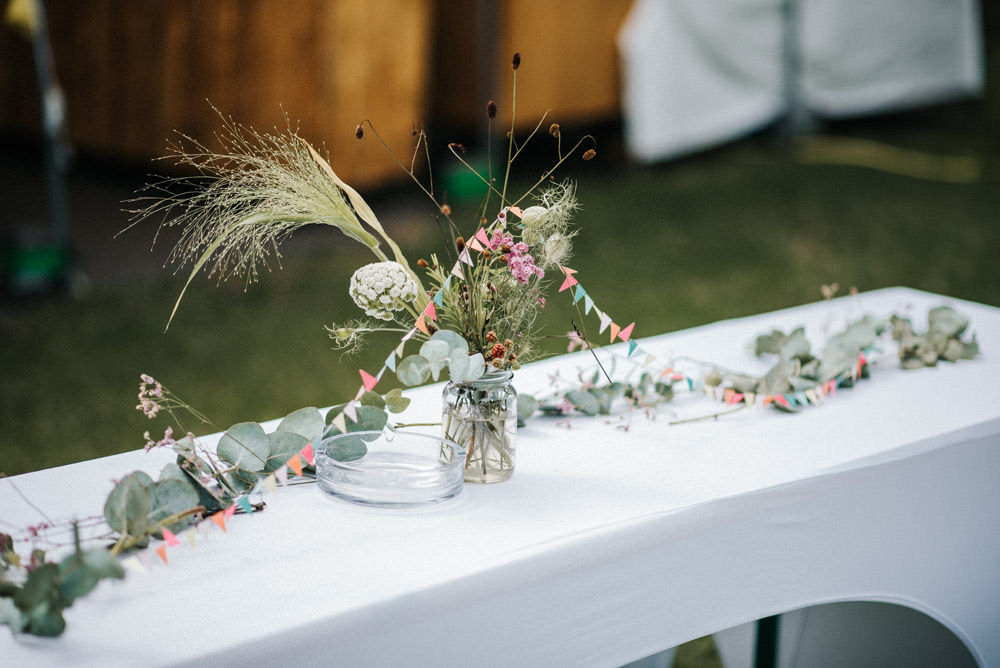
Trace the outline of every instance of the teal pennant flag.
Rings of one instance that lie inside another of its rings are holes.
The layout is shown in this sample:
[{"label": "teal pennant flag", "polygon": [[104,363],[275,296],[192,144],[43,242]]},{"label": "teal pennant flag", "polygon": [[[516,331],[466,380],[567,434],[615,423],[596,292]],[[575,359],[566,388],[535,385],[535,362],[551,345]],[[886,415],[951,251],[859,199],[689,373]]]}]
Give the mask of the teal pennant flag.
[{"label": "teal pennant flag", "polygon": [[574,299],[574,303],[578,302],[587,294],[582,286],[578,283],[576,287],[575,295]]}]

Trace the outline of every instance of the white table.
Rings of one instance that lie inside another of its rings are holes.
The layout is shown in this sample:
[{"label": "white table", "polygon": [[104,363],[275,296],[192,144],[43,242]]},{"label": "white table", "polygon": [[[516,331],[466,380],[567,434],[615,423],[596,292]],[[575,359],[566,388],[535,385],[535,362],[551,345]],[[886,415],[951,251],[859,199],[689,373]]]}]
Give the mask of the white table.
[{"label": "white table", "polygon": [[[620,665],[697,637],[804,606],[839,601],[883,601],[903,604],[937,619],[961,639],[981,665],[1000,665],[1000,488],[995,477],[1000,468],[999,309],[896,288],[640,340],[641,347],[662,359],[681,354],[755,372],[767,367],[743,350],[756,333],[803,324],[816,340],[824,338],[823,325],[868,311],[881,315],[908,309],[921,329],[929,306],[950,303],[969,316],[984,351],[978,359],[907,373],[888,360],[874,367],[873,378],[797,415],[749,409],[721,419],[668,426],[670,417],[711,413],[720,406],[706,399],[681,396],[652,420],[633,414],[626,433],[604,419],[573,418],[570,428],[537,418],[519,433],[516,474],[502,485],[468,486],[455,500],[421,511],[389,511],[359,507],[326,497],[313,485],[284,488],[266,497],[267,511],[233,518],[228,531],[169,552],[170,563],[100,587],[67,611],[68,629],[57,641],[0,634],[4,665],[272,665],[605,666]],[[53,519],[99,513],[113,478],[139,468],[155,474],[171,455],[135,452],[15,477],[18,488]],[[586,353],[528,366],[515,380],[521,392],[544,388],[549,373],[591,366]],[[25,526],[40,517],[0,480],[0,517]],[[436,415],[440,387],[412,391],[411,415]]]}]

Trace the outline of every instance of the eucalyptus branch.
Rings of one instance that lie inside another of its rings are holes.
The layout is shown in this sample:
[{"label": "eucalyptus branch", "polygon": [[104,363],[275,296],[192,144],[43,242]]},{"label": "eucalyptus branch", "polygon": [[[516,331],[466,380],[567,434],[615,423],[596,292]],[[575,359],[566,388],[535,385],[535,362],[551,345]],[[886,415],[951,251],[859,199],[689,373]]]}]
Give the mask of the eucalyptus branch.
[{"label": "eucalyptus branch", "polygon": [[199,505],[174,514],[158,522],[138,535],[133,536],[125,532],[110,550],[112,556],[117,556],[122,552],[138,545],[146,540],[158,531],[187,517],[205,512],[205,507]]}]

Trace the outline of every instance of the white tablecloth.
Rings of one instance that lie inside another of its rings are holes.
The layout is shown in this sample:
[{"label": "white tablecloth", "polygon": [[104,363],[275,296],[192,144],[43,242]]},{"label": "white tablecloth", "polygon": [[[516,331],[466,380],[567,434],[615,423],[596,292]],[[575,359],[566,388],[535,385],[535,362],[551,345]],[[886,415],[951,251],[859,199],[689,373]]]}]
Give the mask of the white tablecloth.
[{"label": "white tablecloth", "polygon": [[[363,508],[324,496],[314,485],[281,488],[262,513],[234,518],[226,534],[216,531],[193,547],[170,549],[170,563],[100,587],[67,611],[68,630],[56,641],[0,633],[0,653],[6,665],[253,665],[614,666],[682,642],[772,614],[823,602],[858,600],[898,602],[936,618],[964,641],[982,665],[1000,665],[1000,487],[994,478],[1000,469],[999,309],[903,289],[890,289],[641,340],[641,347],[663,360],[682,354],[753,372],[767,367],[744,352],[744,344],[766,329],[804,324],[817,341],[833,323],[862,313],[910,312],[921,329],[928,307],[950,303],[970,317],[984,351],[978,359],[906,373],[888,359],[873,368],[873,378],[797,415],[750,408],[719,420],[668,426],[670,417],[711,413],[720,407],[704,398],[680,396],[652,419],[635,413],[628,421],[573,417],[569,427],[539,417],[518,433],[517,471],[507,483],[467,487],[456,499],[432,508],[404,512]],[[112,479],[138,468],[154,473],[171,458],[168,452],[135,452],[15,477],[18,488],[53,519],[99,513]],[[587,353],[528,365],[515,381],[521,392],[543,389],[550,373],[591,367]],[[17,525],[36,523],[40,516],[0,480],[0,517]],[[415,390],[409,415],[427,418],[439,410],[439,386]]]},{"label": "white tablecloth", "polygon": [[982,91],[984,79],[981,15],[979,0],[677,0],[637,0],[619,35],[618,45],[622,63],[623,112],[627,149],[635,159],[649,163],[708,148],[760,129],[787,114],[810,114],[829,119],[890,112],[977,95]]}]

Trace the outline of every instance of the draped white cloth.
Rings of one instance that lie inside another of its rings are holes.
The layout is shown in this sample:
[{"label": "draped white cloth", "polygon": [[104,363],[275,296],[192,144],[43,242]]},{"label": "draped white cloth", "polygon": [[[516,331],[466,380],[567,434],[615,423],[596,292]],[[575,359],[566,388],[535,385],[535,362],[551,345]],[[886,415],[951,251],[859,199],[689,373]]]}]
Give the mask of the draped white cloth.
[{"label": "draped white cloth", "polygon": [[[902,604],[935,618],[961,640],[981,665],[1000,665],[1000,531],[996,530],[1000,509],[1000,402],[999,309],[900,288],[894,288],[639,340],[640,348],[661,363],[682,355],[757,374],[769,365],[747,355],[743,346],[760,332],[803,325],[816,343],[862,312],[909,314],[921,329],[929,307],[951,303],[970,318],[984,351],[978,359],[906,372],[889,355],[873,364],[872,378],[796,415],[751,408],[720,419],[668,425],[672,418],[705,415],[724,408],[704,397],[683,394],[650,417],[639,411],[617,418],[533,419],[518,435],[517,470],[510,481],[494,485],[467,485],[459,497],[436,507],[404,512],[363,508],[324,496],[313,484],[278,489],[263,512],[233,518],[227,530],[168,551],[169,565],[157,564],[120,582],[106,582],[68,611],[65,636],[49,640],[0,633],[0,655],[9,666],[205,665],[614,666],[765,616],[834,601],[884,601]],[[55,520],[99,513],[113,480],[137,468],[155,474],[171,457],[167,451],[139,451],[13,477],[30,506],[8,481],[0,480],[0,514],[6,523],[23,526],[39,522],[38,508]],[[521,393],[546,389],[551,375],[593,368],[590,355],[577,353],[524,367],[515,380]],[[432,419],[440,410],[440,385],[414,390],[407,418]],[[617,353],[619,370],[629,368],[626,345],[601,349],[607,365]]]},{"label": "draped white cloth", "polygon": [[622,65],[624,123],[628,150],[635,159],[648,162],[666,159],[716,145],[761,128],[788,113],[805,112],[828,119],[886,112],[975,95],[983,88],[982,28],[978,0],[679,0],[637,0],[617,39]]}]

